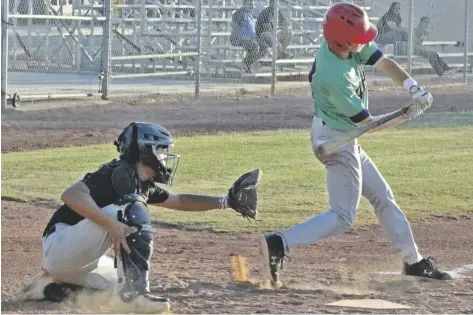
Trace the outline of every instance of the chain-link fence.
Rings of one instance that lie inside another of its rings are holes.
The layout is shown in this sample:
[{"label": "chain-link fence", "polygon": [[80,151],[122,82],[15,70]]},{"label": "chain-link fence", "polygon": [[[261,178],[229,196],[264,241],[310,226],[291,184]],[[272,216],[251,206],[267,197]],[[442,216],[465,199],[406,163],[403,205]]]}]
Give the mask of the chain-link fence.
[{"label": "chain-link fence", "polygon": [[14,100],[19,96],[34,99],[52,98],[58,96],[73,96],[82,97],[100,95],[100,84],[98,75],[102,66],[102,41],[105,19],[101,13],[84,10],[70,10],[69,2],[60,0],[15,0],[2,1],[3,8],[2,29],[8,30],[6,39],[2,37],[2,58],[7,58],[8,74],[7,97]]},{"label": "chain-link fence", "polygon": [[379,34],[375,41],[385,54],[389,56],[405,67],[410,73],[421,74],[429,74],[442,80],[460,73],[466,83],[467,74],[472,72],[472,43],[468,41],[468,34],[473,29],[469,22],[473,16],[471,10],[470,1],[415,0],[399,0],[397,1],[378,1],[374,15],[379,17],[377,24]]},{"label": "chain-link fence", "polygon": [[[21,100],[97,96],[105,98],[134,95],[139,96],[171,94],[180,95],[226,94],[233,90],[250,90],[272,95],[298,82],[307,82],[309,72],[322,40],[322,25],[325,12],[335,0],[33,0],[2,0],[2,107],[6,98],[18,104],[18,95]],[[468,74],[472,74],[473,44],[467,38],[472,29],[473,0],[400,0],[395,2],[386,0],[349,0],[364,8],[380,32],[374,41],[384,53],[394,59],[413,74],[424,74],[442,79],[454,77],[466,82]],[[374,67],[365,67],[367,76],[383,77]]]},{"label": "chain-link fence", "polygon": [[[126,91],[126,95],[159,94],[176,94],[180,95],[195,93],[195,78],[199,77],[198,66],[200,60],[199,45],[203,35],[199,35],[203,24],[200,17],[201,5],[196,1],[140,0],[127,0],[114,4],[111,8],[110,56],[109,65],[109,86],[107,96],[119,95]],[[104,76],[107,80],[107,72]],[[106,84],[103,89],[107,89]]]},{"label": "chain-link fence", "polygon": [[463,75],[465,82],[467,73],[471,73],[473,64],[473,44],[468,38],[468,33],[473,29],[469,22],[473,16],[471,1],[455,1],[447,2],[439,0],[432,0],[428,1],[413,1],[412,10],[412,69],[420,68],[429,73],[433,73],[442,78],[450,76],[459,73]]}]

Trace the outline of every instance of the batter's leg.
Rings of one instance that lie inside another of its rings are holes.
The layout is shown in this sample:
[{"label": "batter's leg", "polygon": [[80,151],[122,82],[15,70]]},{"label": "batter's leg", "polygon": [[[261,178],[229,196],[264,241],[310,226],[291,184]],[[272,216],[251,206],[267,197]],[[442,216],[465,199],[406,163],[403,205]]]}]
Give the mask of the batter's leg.
[{"label": "batter's leg", "polygon": [[[354,222],[361,195],[361,190],[362,176],[360,159],[357,141],[354,140],[339,149],[325,159],[324,163],[326,170],[326,177],[329,202],[329,207],[328,211],[322,213],[279,233],[283,238],[285,244],[286,250],[299,245],[312,244],[322,239],[342,233],[350,228]],[[314,151],[318,143],[334,137],[340,136],[340,131],[332,130],[322,124],[321,120],[314,117],[311,133],[311,140]]]},{"label": "batter's leg", "polygon": [[[344,151],[333,154],[328,157],[325,162],[326,170],[327,186],[329,201],[329,209],[326,211],[288,229],[280,232],[283,238],[287,250],[296,246],[315,243],[323,239],[340,234],[350,229],[355,221],[358,207],[361,195],[361,185],[362,177],[359,156],[352,150],[348,146]],[[350,146],[354,146],[353,142]]]},{"label": "batter's leg", "polygon": [[434,266],[430,258],[424,259],[419,252],[416,244],[409,224],[406,217],[395,201],[393,194],[389,186],[375,165],[364,151],[360,147],[360,158],[362,166],[363,175],[362,194],[369,200],[373,207],[378,218],[393,246],[398,252],[404,261],[403,268],[403,273],[412,276],[425,277],[440,280],[451,280],[452,276],[445,272],[440,270]]},{"label": "batter's leg", "polygon": [[[323,239],[343,233],[351,227],[355,221],[357,209],[360,201],[362,176],[359,152],[356,141],[352,141],[334,153],[328,156],[324,162],[326,168],[327,184],[329,199],[329,206],[328,210],[286,230],[262,236],[259,241],[261,251],[266,270],[274,282],[279,281],[279,271],[282,267],[283,260],[285,253],[295,246],[315,243]],[[318,126],[319,122],[315,119],[312,129],[312,141],[314,149],[317,139],[326,139],[330,137],[339,136],[338,132],[327,128]]]},{"label": "batter's leg", "polygon": [[363,149],[360,148],[360,158],[363,172],[362,195],[367,198],[374,208],[375,213],[393,246],[397,251],[405,262],[411,264],[421,261],[422,257],[414,240],[411,229],[406,217],[396,202],[391,189],[375,165]]}]

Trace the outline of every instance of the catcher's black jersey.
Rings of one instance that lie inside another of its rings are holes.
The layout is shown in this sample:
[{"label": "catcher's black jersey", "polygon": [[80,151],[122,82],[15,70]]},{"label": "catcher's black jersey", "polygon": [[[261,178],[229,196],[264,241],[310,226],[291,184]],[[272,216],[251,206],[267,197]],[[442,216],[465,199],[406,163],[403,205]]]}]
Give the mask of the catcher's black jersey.
[{"label": "catcher's black jersey", "polygon": [[[109,163],[103,165],[96,171],[91,173],[87,173],[81,181],[89,188],[91,197],[100,208],[107,206],[114,203],[123,196],[119,193],[120,189],[113,180],[114,172],[119,166],[123,167],[125,162],[114,160]],[[139,180],[133,171],[133,181],[130,181],[131,189],[136,193],[142,196],[149,204],[165,202],[169,195],[167,191],[157,186],[154,182],[150,181],[143,182]],[[69,225],[75,225],[85,218],[73,210],[64,203],[52,216],[43,233],[44,237],[48,230],[57,223],[65,223]]]}]

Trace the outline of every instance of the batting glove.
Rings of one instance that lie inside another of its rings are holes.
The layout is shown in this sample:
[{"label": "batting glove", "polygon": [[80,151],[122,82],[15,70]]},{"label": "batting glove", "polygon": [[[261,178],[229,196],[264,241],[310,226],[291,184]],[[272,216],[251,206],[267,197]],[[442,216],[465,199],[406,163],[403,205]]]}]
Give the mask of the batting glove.
[{"label": "batting glove", "polygon": [[431,106],[433,99],[432,94],[417,85],[413,85],[415,86],[410,87],[409,92],[412,98],[412,104],[417,104],[422,108],[420,109],[425,110]]},{"label": "batting glove", "polygon": [[403,84],[408,90],[410,94],[412,99],[410,103],[406,107],[407,109],[404,115],[407,119],[411,119],[420,115],[427,109],[432,105],[433,99],[431,93],[425,90],[421,87],[417,85],[417,82],[410,80],[405,80],[408,81]]}]

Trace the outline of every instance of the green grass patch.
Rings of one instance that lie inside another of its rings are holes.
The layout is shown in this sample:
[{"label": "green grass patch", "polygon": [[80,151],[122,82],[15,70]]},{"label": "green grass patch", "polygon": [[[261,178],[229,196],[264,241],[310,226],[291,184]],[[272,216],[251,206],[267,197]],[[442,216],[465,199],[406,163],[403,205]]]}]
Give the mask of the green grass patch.
[{"label": "green grass patch", "polygon": [[[327,195],[325,183],[325,169],[314,157],[311,150],[309,131],[282,130],[276,131],[177,138],[175,151],[182,156],[173,187],[166,187],[175,192],[183,192],[224,195],[237,176],[259,166],[263,172],[260,190],[260,222],[250,223],[232,211],[182,212],[153,207],[153,218],[162,222],[182,225],[189,227],[229,231],[256,231],[271,230],[291,226],[327,209]],[[361,137],[361,144],[371,157],[393,189],[396,200],[411,221],[428,218],[434,215],[459,216],[473,211],[473,178],[470,174],[473,167],[472,149],[473,145],[473,127],[464,125],[453,128],[395,128],[390,131]],[[49,149],[27,152],[2,154],[2,196],[32,201],[40,198],[58,201],[62,190],[84,175],[116,156],[116,149],[110,145],[94,145],[96,146]],[[362,225],[377,222],[370,205],[363,198],[358,213],[357,224]]]}]

